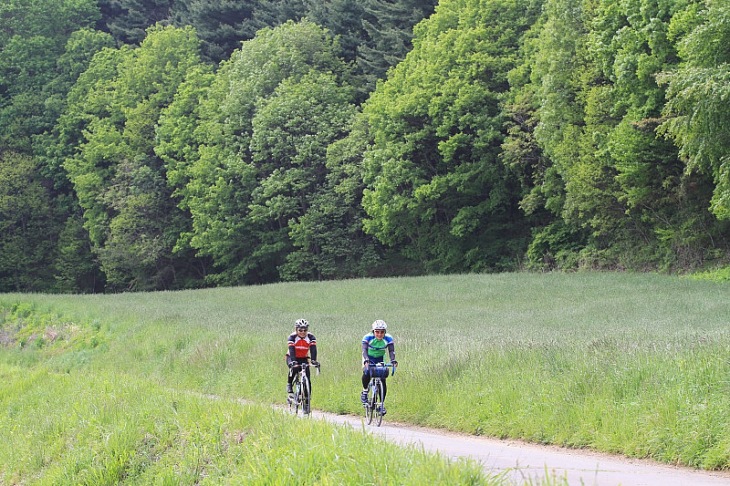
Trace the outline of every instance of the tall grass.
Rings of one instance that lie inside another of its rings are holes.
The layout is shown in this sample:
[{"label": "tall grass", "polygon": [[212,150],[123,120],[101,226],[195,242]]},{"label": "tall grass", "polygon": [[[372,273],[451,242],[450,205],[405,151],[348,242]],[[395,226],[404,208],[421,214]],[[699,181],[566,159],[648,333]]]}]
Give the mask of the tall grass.
[{"label": "tall grass", "polygon": [[4,414],[0,418],[0,484],[78,485],[149,484],[189,485],[212,484],[331,484],[421,484],[422,480],[438,484],[498,484],[498,480],[486,479],[475,464],[464,462],[453,464],[414,448],[402,449],[365,434],[359,434],[317,420],[298,420],[268,407],[244,405],[238,401],[217,400],[188,393],[167,390],[138,377],[118,373],[58,374],[39,368],[32,372],[2,365]]},{"label": "tall grass", "polygon": [[[730,468],[730,329],[730,289],[726,284],[655,275],[582,273],[574,274],[515,274],[448,276],[288,284],[175,292],[89,296],[2,295],[0,307],[31,306],[35,315],[52,314],[70,322],[94,323],[97,347],[82,347],[44,358],[52,369],[62,372],[79,368],[94,374],[142,376],[161,386],[234,398],[243,397],[265,404],[283,402],[285,339],[298,317],[307,318],[318,341],[322,374],[313,378],[314,407],[339,413],[359,413],[360,341],[374,319],[385,319],[396,341],[400,369],[389,381],[389,418],[472,433],[606,451],[709,469]],[[5,363],[23,363],[27,348],[2,351]]]}]

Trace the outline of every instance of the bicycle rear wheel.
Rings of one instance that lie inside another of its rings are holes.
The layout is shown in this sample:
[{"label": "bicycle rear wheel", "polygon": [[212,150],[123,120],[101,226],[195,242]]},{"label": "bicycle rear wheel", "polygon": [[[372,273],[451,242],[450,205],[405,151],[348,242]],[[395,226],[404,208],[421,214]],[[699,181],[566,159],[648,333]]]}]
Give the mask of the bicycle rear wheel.
[{"label": "bicycle rear wheel", "polygon": [[375,395],[374,406],[377,416],[376,421],[376,425],[379,426],[381,425],[383,417],[382,409],[383,401],[383,385],[381,381],[378,381],[376,385],[375,391]]}]

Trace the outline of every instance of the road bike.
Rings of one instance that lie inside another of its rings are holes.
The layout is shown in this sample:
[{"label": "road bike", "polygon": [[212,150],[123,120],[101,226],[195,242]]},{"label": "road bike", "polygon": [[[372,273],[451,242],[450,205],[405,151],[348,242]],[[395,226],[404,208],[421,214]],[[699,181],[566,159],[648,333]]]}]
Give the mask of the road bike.
[{"label": "road bike", "polygon": [[[292,389],[293,393],[288,395],[287,400],[290,412],[296,416],[301,409],[303,415],[309,415],[311,402],[311,385],[306,373],[306,369],[315,365],[306,362],[297,364],[299,369],[296,374],[292,384]],[[316,365],[317,373],[319,375],[319,365]]]},{"label": "road bike", "polygon": [[381,425],[383,416],[384,390],[382,379],[386,378],[391,374],[390,369],[394,375],[396,370],[396,365],[392,363],[387,364],[381,363],[374,364],[367,365],[367,369],[370,379],[367,390],[367,399],[364,405],[367,424],[371,424],[375,418],[377,427]]}]

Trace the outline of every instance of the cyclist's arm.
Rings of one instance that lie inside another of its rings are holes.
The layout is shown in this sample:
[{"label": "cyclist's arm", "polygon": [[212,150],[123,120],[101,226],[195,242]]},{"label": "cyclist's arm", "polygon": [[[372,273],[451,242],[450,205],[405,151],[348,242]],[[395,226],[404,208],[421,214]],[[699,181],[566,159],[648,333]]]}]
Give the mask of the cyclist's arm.
[{"label": "cyclist's arm", "polygon": [[390,342],[387,346],[387,347],[389,354],[390,360],[391,362],[396,361],[395,356],[394,342]]},{"label": "cyclist's arm", "polygon": [[363,341],[362,344],[362,356],[363,362],[369,361],[368,350],[368,343],[365,341]]},{"label": "cyclist's arm", "polygon": [[312,344],[309,348],[310,352],[310,356],[312,361],[316,362],[317,360],[317,348],[316,344]]},{"label": "cyclist's arm", "polygon": [[290,362],[296,361],[296,356],[295,351],[294,340],[290,339],[288,342],[287,363],[292,363]]}]

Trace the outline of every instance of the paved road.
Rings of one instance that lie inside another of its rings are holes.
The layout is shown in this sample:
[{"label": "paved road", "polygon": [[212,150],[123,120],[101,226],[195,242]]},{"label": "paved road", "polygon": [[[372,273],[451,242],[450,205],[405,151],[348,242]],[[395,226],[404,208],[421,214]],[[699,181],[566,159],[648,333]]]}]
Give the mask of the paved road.
[{"label": "paved road", "polygon": [[508,478],[517,485],[546,478],[567,478],[569,485],[620,486],[730,486],[730,473],[706,472],[658,464],[650,461],[638,460],[589,452],[528,444],[512,441],[502,441],[423,428],[390,423],[386,420],[381,427],[364,425],[359,417],[337,415],[315,411],[311,417],[351,426],[356,429],[368,431],[400,444],[413,444],[421,446],[426,450],[452,458],[467,457],[480,461],[488,475],[507,471]]}]

